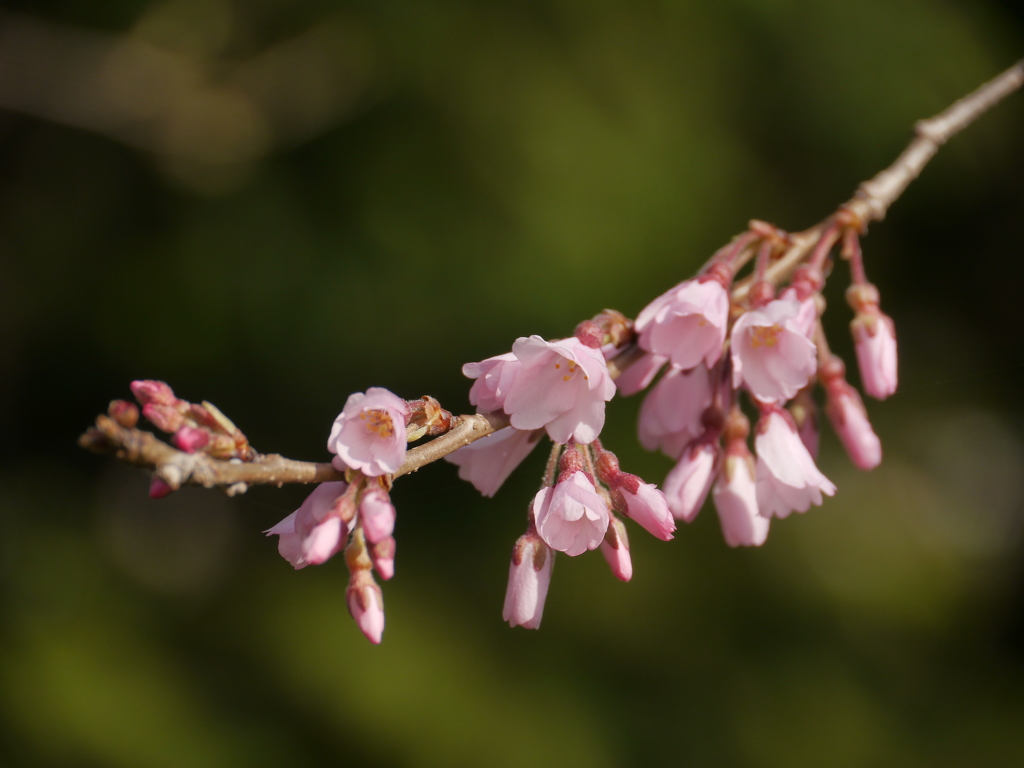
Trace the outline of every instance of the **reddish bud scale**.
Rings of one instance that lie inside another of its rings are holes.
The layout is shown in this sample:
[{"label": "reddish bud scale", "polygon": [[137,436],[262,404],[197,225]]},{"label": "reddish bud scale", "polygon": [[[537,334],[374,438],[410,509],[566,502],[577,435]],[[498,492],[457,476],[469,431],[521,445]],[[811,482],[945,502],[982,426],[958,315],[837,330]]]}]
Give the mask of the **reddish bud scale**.
[{"label": "reddish bud scale", "polygon": [[128,429],[134,428],[138,421],[140,415],[138,407],[132,403],[124,400],[114,400],[109,404],[108,411],[108,415],[116,421],[121,426]]},{"label": "reddish bud scale", "polygon": [[637,475],[621,472],[616,476],[614,484],[617,491],[619,489],[632,494],[636,494],[640,486],[643,482]]},{"label": "reddish bud scale", "polygon": [[728,265],[721,263],[717,263],[709,267],[707,271],[697,277],[698,282],[718,281],[727,291],[731,287],[733,276],[732,270]]},{"label": "reddish bud scale", "polygon": [[592,319],[601,330],[605,339],[615,347],[622,347],[634,337],[633,322],[619,311],[611,309],[606,309]]},{"label": "reddish bud scale", "polygon": [[579,449],[574,445],[567,448],[562,454],[559,460],[559,469],[561,474],[570,473],[574,471],[582,471],[586,469],[585,459]]},{"label": "reddish bud scale", "polygon": [[846,292],[846,297],[849,304],[857,313],[861,313],[872,308],[877,309],[880,303],[880,294],[876,286],[870,283],[861,283],[851,285]]},{"label": "reddish bud scale", "polygon": [[763,307],[772,301],[775,297],[775,290],[771,283],[763,280],[759,280],[752,285],[749,294],[750,306],[754,308]]},{"label": "reddish bud scale", "polygon": [[142,414],[159,429],[168,433],[175,433],[184,424],[184,416],[173,406],[152,402],[148,402],[143,406]]},{"label": "reddish bud scale", "polygon": [[822,382],[823,386],[827,386],[831,382],[845,377],[845,365],[841,359],[831,354],[829,357],[820,363],[818,371],[819,378]]},{"label": "reddish bud scale", "polygon": [[609,485],[614,485],[620,473],[619,463],[616,456],[612,453],[608,451],[603,451],[597,456],[596,469],[598,478],[603,482]]},{"label": "reddish bud scale", "polygon": [[143,405],[154,403],[162,405],[172,405],[178,402],[170,386],[161,381],[151,380],[138,380],[132,382],[130,387],[137,400]]},{"label": "reddish bud scale", "polygon": [[155,499],[163,498],[170,494],[174,489],[162,479],[154,476],[151,481],[149,492],[150,498]]},{"label": "reddish bud scale", "polygon": [[725,421],[724,438],[727,444],[745,441],[750,432],[750,423],[746,416],[737,409],[733,409]]},{"label": "reddish bud scale", "polygon": [[574,336],[583,344],[588,347],[595,349],[600,349],[603,343],[603,338],[604,334],[601,328],[594,322],[590,320],[584,320],[575,329]]}]

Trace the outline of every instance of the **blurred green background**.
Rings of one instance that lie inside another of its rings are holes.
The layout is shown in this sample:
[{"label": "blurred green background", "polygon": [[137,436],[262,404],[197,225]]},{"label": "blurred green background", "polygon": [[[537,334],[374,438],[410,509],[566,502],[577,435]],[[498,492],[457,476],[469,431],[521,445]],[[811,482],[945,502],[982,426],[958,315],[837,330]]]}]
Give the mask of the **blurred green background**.
[{"label": "blurred green background", "polygon": [[[865,241],[867,267],[901,336],[901,390],[888,402],[868,404],[887,457],[870,476],[853,470],[829,433],[819,463],[840,491],[820,509],[776,523],[763,549],[728,550],[710,508],[666,545],[631,527],[635,578],[626,586],[612,578],[599,554],[559,559],[540,632],[511,630],[500,621],[509,558],[544,461],[538,451],[491,501],[482,499],[445,464],[398,483],[397,576],[384,586],[388,625],[380,648],[365,642],[345,611],[343,562],[293,572],[262,532],[299,505],[304,488],[256,489],[238,499],[192,488],[152,503],[145,475],[76,448],[75,438],[135,378],[164,378],[187,400],[210,399],[239,424],[259,450],[324,461],[328,427],[349,393],[377,385],[411,398],[429,392],[455,411],[468,408],[460,364],[507,351],[518,335],[561,336],[605,306],[631,314],[692,271],[754,216],[796,231],[819,220],[903,149],[915,120],[935,113],[1024,55],[1024,8],[987,0],[828,0],[379,2],[181,0],[81,2],[4,2],[0,15],[0,757],[2,766],[176,767],[329,764],[372,766],[1018,766],[1024,764],[1024,409],[1019,398],[1024,378],[1024,95],[1019,94],[948,145]],[[627,469],[657,482],[671,463],[636,446],[637,398],[612,402],[605,439]],[[841,265],[828,289],[830,338],[852,367]]]}]

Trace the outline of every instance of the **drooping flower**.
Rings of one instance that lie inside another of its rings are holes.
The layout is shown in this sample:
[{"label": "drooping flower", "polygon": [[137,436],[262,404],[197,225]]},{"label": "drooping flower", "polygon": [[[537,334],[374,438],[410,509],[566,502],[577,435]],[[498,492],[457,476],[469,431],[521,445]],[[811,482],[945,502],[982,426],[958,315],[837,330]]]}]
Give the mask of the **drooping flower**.
[{"label": "drooping flower", "polygon": [[728,290],[716,279],[702,280],[698,278],[683,282],[653,301],[638,314],[634,327],[639,336],[639,344],[644,350],[670,358],[673,365],[686,371],[703,362],[710,368],[720,358],[725,338],[730,302]]},{"label": "drooping flower", "polygon": [[860,312],[851,323],[859,369],[865,392],[876,399],[885,399],[896,391],[898,382],[897,367],[897,347],[893,320],[875,307],[873,311]]},{"label": "drooping flower", "polygon": [[465,364],[462,369],[463,375],[475,380],[470,390],[469,397],[470,403],[477,407],[479,413],[502,410],[504,406],[505,398],[518,370],[522,364],[513,353],[507,353],[478,362]]},{"label": "drooping flower", "polygon": [[504,401],[504,411],[509,415],[511,426],[523,430],[546,429],[552,440],[558,443],[567,443],[571,438],[580,443],[590,443],[599,435],[605,420],[605,403],[614,396],[615,388],[600,350],[587,346],[575,337],[549,342],[538,336],[518,339],[513,346],[513,353],[523,365],[517,371]]},{"label": "drooping flower", "polygon": [[794,420],[800,438],[812,458],[816,458],[819,450],[820,436],[818,408],[810,391],[810,387],[805,387],[797,395],[792,402],[788,405],[788,409]]},{"label": "drooping flower", "polygon": [[533,505],[538,533],[548,546],[571,556],[575,556],[598,547],[604,538],[609,522],[609,510],[606,502],[597,492],[593,483],[583,471],[564,473],[554,487],[546,486],[537,493]]},{"label": "drooping flower", "polygon": [[767,403],[781,403],[794,397],[816,371],[816,350],[799,325],[800,304],[794,300],[772,300],[763,307],[747,311],[735,323],[732,334],[733,387],[737,388],[745,383],[755,398]]},{"label": "drooping flower", "polygon": [[328,441],[328,450],[338,455],[332,462],[340,471],[347,467],[361,471],[366,475],[373,477],[395,472],[399,469],[405,456],[407,443],[406,419],[409,411],[406,401],[383,388],[369,388],[366,393],[355,393],[349,396],[342,413],[335,419]]},{"label": "drooping flower", "polygon": [[675,467],[668,473],[663,484],[663,489],[670,510],[676,519],[691,523],[700,511],[710,491],[714,480],[719,450],[715,441],[698,440],[687,446],[683,451]]},{"label": "drooping flower", "polygon": [[343,548],[348,538],[349,525],[333,513],[336,500],[346,491],[348,484],[342,481],[321,483],[310,494],[298,509],[266,532],[267,535],[279,535],[279,553],[297,569],[313,564],[321,564]]},{"label": "drooping flower", "polygon": [[796,326],[807,338],[813,342],[818,320],[818,311],[816,299],[811,295],[801,301],[797,289],[788,286],[779,296],[779,300],[793,300],[798,302],[800,308],[795,318]]},{"label": "drooping flower", "polygon": [[684,447],[703,432],[701,417],[712,401],[713,393],[709,373],[704,365],[700,364],[690,372],[684,372],[677,368],[672,367],[647,394],[641,407],[638,422],[639,439],[644,448],[651,451],[659,449],[671,458],[678,458]]},{"label": "drooping flower", "polygon": [[536,533],[528,532],[519,538],[514,546],[510,565],[508,585],[503,610],[503,620],[508,621],[510,626],[521,626],[534,629],[539,628],[552,573],[555,554]]},{"label": "drooping flower", "polygon": [[632,566],[627,532],[624,523],[613,515],[604,539],[600,545],[600,549],[614,576],[624,582],[628,582],[632,575]]},{"label": "drooping flower", "polygon": [[770,523],[770,519],[759,514],[756,490],[751,456],[734,453],[726,456],[721,473],[713,492],[713,499],[726,542],[730,547],[747,546],[760,546],[767,539]]},{"label": "drooping flower", "polygon": [[796,431],[784,412],[774,407],[763,413],[754,442],[757,455],[756,480],[757,502],[760,514],[767,517],[776,516],[785,519],[792,511],[805,512],[812,505],[822,504],[822,494],[832,496],[837,488],[818,470]]},{"label": "drooping flower", "polygon": [[487,497],[493,496],[507,478],[525,458],[539,442],[543,433],[537,430],[527,431],[507,427],[459,449],[453,453],[446,456],[445,460],[458,466],[460,478],[469,482],[483,495]]}]

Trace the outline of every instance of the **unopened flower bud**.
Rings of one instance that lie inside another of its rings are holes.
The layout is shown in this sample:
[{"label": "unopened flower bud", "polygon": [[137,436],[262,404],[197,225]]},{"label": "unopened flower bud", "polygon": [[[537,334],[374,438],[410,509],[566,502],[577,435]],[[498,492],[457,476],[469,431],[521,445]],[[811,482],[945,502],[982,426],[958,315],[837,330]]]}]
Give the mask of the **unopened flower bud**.
[{"label": "unopened flower bud", "polygon": [[163,498],[173,492],[173,488],[161,478],[157,476],[153,476],[150,483],[149,494],[150,498],[155,499]]},{"label": "unopened flower bud", "polygon": [[359,511],[360,521],[367,541],[374,544],[388,537],[393,533],[396,513],[388,494],[383,488],[378,486],[368,489],[364,494],[359,505]]},{"label": "unopened flower bud", "polygon": [[418,400],[407,401],[409,412],[407,418],[407,442],[412,442],[426,435],[439,435],[446,432],[451,428],[452,414],[442,408],[437,400],[430,396],[424,396]]},{"label": "unopened flower bud", "polygon": [[508,621],[510,626],[521,626],[534,629],[539,628],[552,573],[555,554],[536,533],[526,533],[518,539],[514,546],[510,565],[509,578],[503,611],[503,620]]},{"label": "unopened flower bud", "polygon": [[379,587],[368,570],[358,570],[353,572],[346,592],[347,604],[350,613],[361,631],[372,643],[377,644],[381,642],[385,621],[382,593]]},{"label": "unopened flower bud", "polygon": [[843,379],[830,380],[826,389],[827,396],[826,411],[835,430],[854,465],[861,469],[870,470],[879,465],[882,457],[882,449],[881,444],[868,419],[866,410],[857,391]]},{"label": "unopened flower bud", "polygon": [[696,440],[684,449],[676,466],[668,473],[663,484],[664,493],[670,510],[675,518],[687,522],[692,522],[700,511],[712,486],[718,462],[719,449],[716,442]]},{"label": "unopened flower bud", "polygon": [[173,444],[181,450],[187,453],[194,453],[208,444],[210,440],[210,433],[205,429],[185,425],[178,429],[172,437]]},{"label": "unopened flower bud", "polygon": [[628,473],[620,472],[617,476],[611,495],[614,509],[632,519],[653,535],[663,540],[671,540],[676,527],[664,493],[652,484],[643,482],[639,477]]},{"label": "unopened flower bud", "polygon": [[584,345],[593,349],[600,349],[603,345],[603,331],[596,323],[590,320],[585,320],[578,324],[573,335]]},{"label": "unopened flower bud", "polygon": [[884,399],[894,393],[898,384],[897,369],[897,346],[893,321],[875,306],[857,314],[851,325],[862,383],[867,394],[878,399]]},{"label": "unopened flower bud", "polygon": [[138,422],[139,414],[139,408],[134,404],[124,400],[115,400],[110,402],[108,409],[108,415],[116,421],[121,426],[127,429],[134,428]]},{"label": "unopened flower bud", "polygon": [[628,582],[632,575],[632,568],[627,531],[623,522],[619,519],[612,516],[607,532],[600,548],[614,576],[624,582]]},{"label": "unopened flower bud", "polygon": [[812,458],[816,458],[818,453],[820,438],[818,410],[810,391],[810,386],[800,391],[795,399],[789,404],[788,409],[793,419],[802,442]]},{"label": "unopened flower bud", "polygon": [[596,462],[596,469],[598,478],[603,482],[609,485],[614,484],[616,478],[620,473],[619,463],[615,454],[609,451],[601,451],[598,456]]},{"label": "unopened flower bud", "polygon": [[391,535],[373,544],[370,550],[370,553],[375,569],[382,579],[389,580],[394,576],[394,566],[396,547],[396,541]]},{"label": "unopened flower bud", "polygon": [[[237,448],[236,441],[232,438],[228,436],[220,434],[211,435],[209,441],[203,451],[212,457],[220,459],[228,459],[236,457]],[[242,455],[238,457],[246,460]]]},{"label": "unopened flower bud", "polygon": [[175,405],[177,401],[172,389],[165,382],[153,380],[138,380],[131,383],[130,388],[139,402],[144,405],[151,403],[162,405]]},{"label": "unopened flower bud", "polygon": [[180,429],[184,422],[184,417],[175,406],[152,402],[148,402],[143,407],[142,414],[159,429],[168,433],[175,433]]},{"label": "unopened flower bud", "polygon": [[602,331],[605,339],[615,348],[622,347],[633,338],[633,326],[632,321],[620,312],[613,309],[606,309],[592,319]]}]

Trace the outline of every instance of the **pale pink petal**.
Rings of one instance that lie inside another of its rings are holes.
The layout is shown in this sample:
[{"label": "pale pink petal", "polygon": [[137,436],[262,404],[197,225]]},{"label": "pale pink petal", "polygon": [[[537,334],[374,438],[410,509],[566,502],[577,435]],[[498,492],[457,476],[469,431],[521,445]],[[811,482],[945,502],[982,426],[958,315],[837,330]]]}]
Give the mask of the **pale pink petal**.
[{"label": "pale pink petal", "polygon": [[888,316],[877,311],[859,314],[851,324],[853,332],[859,369],[865,392],[876,399],[885,399],[896,391],[898,382],[897,367],[897,347],[893,322]]},{"label": "pale pink petal", "polygon": [[826,406],[826,411],[835,430],[854,465],[861,469],[868,470],[878,467],[882,458],[882,446],[868,419],[866,410],[860,397],[850,385],[840,379],[836,384],[830,383],[827,389],[829,397]]},{"label": "pale pink petal", "polygon": [[[638,482],[620,484],[614,489],[613,494],[621,494],[624,504],[624,509],[617,504],[616,508],[657,538],[668,541],[672,539],[676,526],[664,493],[651,483],[644,483],[634,476],[621,473],[626,477],[632,478]],[[631,490],[632,485],[636,490]]]},{"label": "pale pink petal", "polygon": [[522,626],[526,628],[539,628],[552,573],[554,558],[554,554],[538,536],[528,533],[521,537],[514,547],[509,573],[509,577],[503,611],[503,620],[508,621],[511,626]]},{"label": "pale pink petal", "polygon": [[364,493],[359,505],[359,516],[366,539],[372,544],[376,543],[388,537],[393,533],[396,515],[395,509],[386,491],[379,487],[373,488]]},{"label": "pale pink petal", "polygon": [[713,484],[719,448],[713,443],[700,441],[692,444],[685,449],[676,465],[666,476],[663,487],[669,508],[676,519],[692,522],[702,507]]},{"label": "pale pink petal", "polygon": [[379,588],[367,574],[368,580],[366,584],[361,577],[355,587],[351,586],[347,593],[347,602],[350,613],[361,631],[373,644],[380,644],[385,624],[382,596]]},{"label": "pale pink petal", "polygon": [[302,559],[309,564],[321,564],[338,552],[344,544],[348,532],[339,517],[331,516],[313,528],[306,537],[302,539],[300,549]]},{"label": "pale pink petal", "polygon": [[682,447],[703,433],[702,415],[711,404],[713,396],[709,373],[702,363],[687,374],[676,368],[671,368],[649,392],[641,407],[638,422],[639,439],[644,448],[651,451],[660,449],[672,458],[677,458]]},{"label": "pale pink petal", "polygon": [[667,357],[646,353],[619,374],[615,382],[618,392],[624,396],[629,396],[646,389],[668,359]]},{"label": "pale pink petal", "polygon": [[696,279],[684,282],[655,300],[638,315],[635,325],[641,347],[649,352],[669,357],[674,365],[685,370],[703,362],[710,367],[719,359],[724,342],[730,302],[728,291],[716,280],[701,281]]},{"label": "pale pink petal", "polygon": [[459,467],[458,477],[469,482],[485,496],[492,497],[507,478],[518,466],[539,442],[543,432],[517,430],[511,427],[507,427],[459,449],[444,458]]},{"label": "pale pink petal", "polygon": [[468,363],[464,365],[462,371],[465,376],[476,380],[471,388],[469,396],[470,402],[482,413],[503,409],[506,394],[521,364],[514,354],[507,353],[476,363]]},{"label": "pale pink petal", "polygon": [[759,514],[754,477],[752,477],[748,458],[744,456],[727,456],[723,465],[722,474],[714,488],[713,499],[727,544],[732,547],[743,546],[760,546],[766,540],[770,523],[768,518]]},{"label": "pale pink petal", "polygon": [[628,540],[625,527],[621,520],[612,516],[605,538],[601,543],[600,549],[614,576],[624,582],[628,582],[632,575],[632,566]]},{"label": "pale pink petal", "polygon": [[757,456],[756,483],[758,508],[763,516],[787,517],[791,511],[804,512],[813,504],[821,505],[822,493],[830,496],[835,493],[835,487],[816,467],[813,460],[792,426],[780,411],[772,411],[764,416],[758,427],[755,442]]},{"label": "pale pink petal", "polygon": [[534,502],[537,529],[540,535],[549,546],[558,551],[562,551],[571,556],[575,556],[598,547],[605,535],[609,522],[609,512],[606,502],[596,491],[593,484],[583,472],[573,472],[565,479],[557,483],[554,489],[545,488],[538,492]]},{"label": "pale pink petal", "polygon": [[797,319],[800,312],[800,302],[779,299],[771,302],[762,308],[748,311],[736,321],[732,334],[733,385],[738,388],[744,383],[756,398],[767,403],[783,402],[792,398],[806,385],[817,367],[816,348],[800,329]]}]

